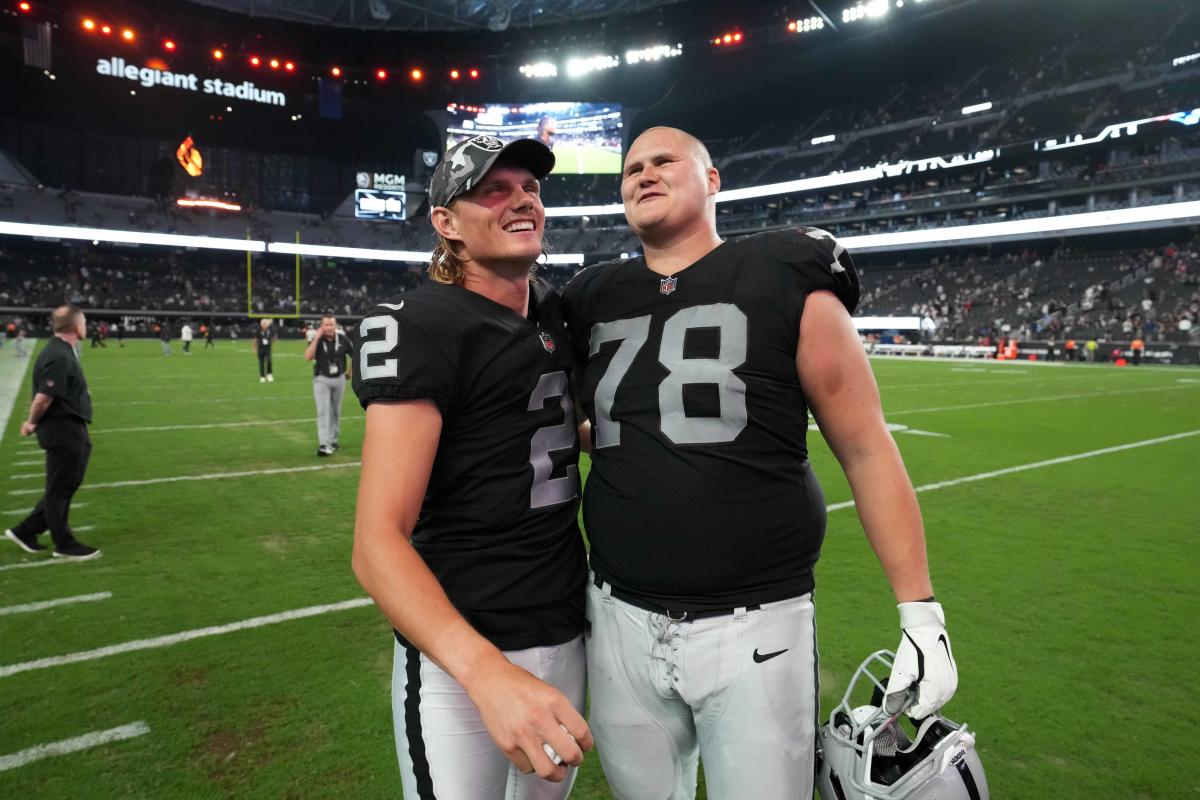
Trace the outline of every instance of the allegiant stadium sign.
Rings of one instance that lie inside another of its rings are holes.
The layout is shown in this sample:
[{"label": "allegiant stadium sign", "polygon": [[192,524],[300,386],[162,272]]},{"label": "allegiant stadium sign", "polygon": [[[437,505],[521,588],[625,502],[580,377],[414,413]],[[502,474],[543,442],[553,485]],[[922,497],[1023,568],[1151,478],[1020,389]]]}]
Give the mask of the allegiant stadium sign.
[{"label": "allegiant stadium sign", "polygon": [[134,81],[147,88],[159,86],[184,90],[282,107],[286,105],[286,96],[282,92],[258,88],[253,82],[246,81],[235,83],[217,78],[201,78],[193,73],[177,73],[152,67],[129,64],[122,57],[112,57],[98,60],[96,70],[100,75]]}]

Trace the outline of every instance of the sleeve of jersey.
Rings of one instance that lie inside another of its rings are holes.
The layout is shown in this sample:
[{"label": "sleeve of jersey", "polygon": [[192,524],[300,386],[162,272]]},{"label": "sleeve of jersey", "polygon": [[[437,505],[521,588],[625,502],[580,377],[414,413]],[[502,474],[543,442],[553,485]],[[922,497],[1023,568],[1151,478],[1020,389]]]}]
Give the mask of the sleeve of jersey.
[{"label": "sleeve of jersey", "polygon": [[58,398],[65,398],[67,389],[68,371],[68,365],[65,359],[55,355],[44,366],[36,392]]},{"label": "sleeve of jersey", "polygon": [[453,400],[456,380],[456,369],[448,351],[453,344],[446,335],[438,336],[412,307],[393,311],[377,308],[360,323],[354,349],[353,387],[363,409],[373,401],[430,398],[444,417]]},{"label": "sleeve of jersey", "polygon": [[796,282],[796,287],[805,298],[811,291],[826,290],[832,291],[841,301],[850,313],[854,312],[859,301],[860,291],[859,278],[849,252],[830,233],[817,228],[803,227],[798,229],[780,232],[773,238],[772,247],[775,256],[788,266]]}]

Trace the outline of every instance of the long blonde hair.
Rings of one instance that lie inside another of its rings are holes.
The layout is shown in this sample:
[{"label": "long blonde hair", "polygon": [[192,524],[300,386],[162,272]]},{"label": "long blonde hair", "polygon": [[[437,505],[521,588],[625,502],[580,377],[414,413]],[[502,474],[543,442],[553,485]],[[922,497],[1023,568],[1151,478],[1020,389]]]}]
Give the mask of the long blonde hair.
[{"label": "long blonde hair", "polygon": [[[464,259],[456,248],[460,243],[447,239],[435,230],[435,245],[427,271],[429,279],[441,284],[462,286],[465,280],[466,262],[470,259]],[[535,260],[530,268],[530,281],[542,262]],[[549,246],[544,236],[541,245],[542,254],[548,257]]]}]

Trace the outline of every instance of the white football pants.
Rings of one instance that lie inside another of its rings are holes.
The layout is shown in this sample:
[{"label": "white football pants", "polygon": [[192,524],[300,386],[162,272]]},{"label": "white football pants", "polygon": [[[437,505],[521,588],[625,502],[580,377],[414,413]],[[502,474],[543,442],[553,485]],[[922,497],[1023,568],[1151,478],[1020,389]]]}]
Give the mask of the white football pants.
[{"label": "white football pants", "polygon": [[[560,800],[568,796],[578,771],[572,767],[564,781],[556,783],[541,779],[535,774],[522,774],[497,747],[487,731],[476,708],[461,685],[417,650],[395,643],[392,702],[395,738],[405,800]],[[584,643],[581,635],[567,644],[504,652],[509,661],[563,692],[580,714],[584,714],[586,689]]]},{"label": "white football pants", "polygon": [[586,644],[591,703],[590,722],[606,777],[617,800],[692,800],[696,795],[698,757],[703,759],[708,797],[712,800],[808,800],[813,797],[817,719],[817,664],[813,606],[810,594],[761,606],[758,610],[737,609],[726,615],[680,622],[611,597],[609,584],[599,588],[589,579],[587,613],[591,633]]}]

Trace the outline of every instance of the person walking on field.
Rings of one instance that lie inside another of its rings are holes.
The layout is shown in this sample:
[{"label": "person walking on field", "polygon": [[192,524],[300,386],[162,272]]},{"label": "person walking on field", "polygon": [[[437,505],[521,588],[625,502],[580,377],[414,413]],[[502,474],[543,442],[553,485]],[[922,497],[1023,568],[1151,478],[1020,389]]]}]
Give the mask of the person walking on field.
[{"label": "person walking on field", "polygon": [[32,381],[33,399],[27,417],[19,429],[22,436],[37,435],[39,445],[46,453],[46,478],[44,494],[27,517],[12,528],[5,531],[5,536],[30,554],[45,551],[46,547],[38,542],[38,537],[48,529],[55,547],[54,557],[84,560],[99,557],[102,551],[77,541],[68,523],[71,499],[84,479],[92,447],[88,427],[92,420],[92,405],[88,388],[75,348],[86,335],[86,317],[78,306],[64,305],[56,308],[51,317],[53,335],[35,362]]},{"label": "person walking on field", "polygon": [[271,319],[262,319],[255,340],[255,351],[258,359],[261,383],[274,381],[272,363],[272,347],[277,338],[271,328]]},{"label": "person walking on field", "polygon": [[348,337],[337,329],[337,321],[331,314],[323,317],[317,334],[307,346],[304,356],[307,361],[313,361],[313,385],[316,404],[319,446],[315,454],[319,457],[327,457],[340,448],[339,439],[341,406],[347,379],[352,378],[349,363],[351,348]]}]

